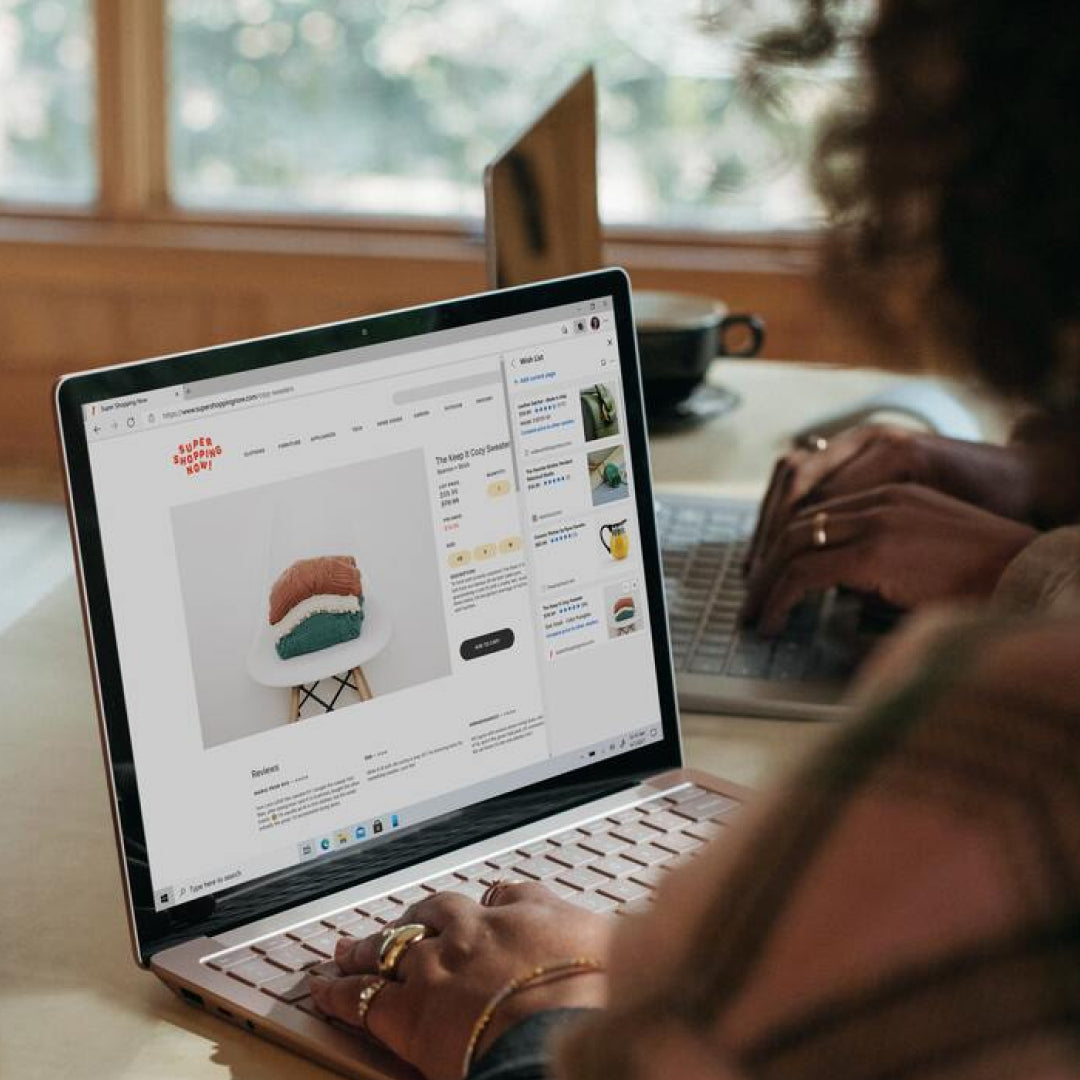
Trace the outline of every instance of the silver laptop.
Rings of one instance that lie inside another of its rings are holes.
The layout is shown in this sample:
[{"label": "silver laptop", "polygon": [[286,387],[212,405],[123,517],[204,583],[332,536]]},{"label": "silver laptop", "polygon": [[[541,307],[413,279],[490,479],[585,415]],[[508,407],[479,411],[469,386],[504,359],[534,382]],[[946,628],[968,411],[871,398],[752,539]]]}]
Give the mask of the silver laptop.
[{"label": "silver laptop", "polygon": [[[541,880],[574,904],[615,915],[648,903],[661,879],[733,820],[741,792],[683,768],[627,277],[608,271],[64,377],[56,388],[57,419],[134,956],[190,1004],[352,1075],[412,1075],[356,1033],[326,1022],[307,995],[307,972],[331,956],[339,937],[371,934],[431,891],[450,890],[475,898],[501,873]],[[587,430],[583,400],[603,403]]]},{"label": "silver laptop", "polygon": [[[854,670],[891,622],[887,612],[870,612],[858,598],[833,593],[801,606],[780,638],[765,640],[738,624],[744,592],[742,561],[757,518],[756,501],[659,493],[657,509],[679,702],[684,709],[803,719],[833,719],[843,714],[842,697]],[[582,72],[485,170],[486,246],[490,287],[514,286],[556,275],[590,270],[603,265],[602,240],[597,206],[596,93],[592,69]]]}]

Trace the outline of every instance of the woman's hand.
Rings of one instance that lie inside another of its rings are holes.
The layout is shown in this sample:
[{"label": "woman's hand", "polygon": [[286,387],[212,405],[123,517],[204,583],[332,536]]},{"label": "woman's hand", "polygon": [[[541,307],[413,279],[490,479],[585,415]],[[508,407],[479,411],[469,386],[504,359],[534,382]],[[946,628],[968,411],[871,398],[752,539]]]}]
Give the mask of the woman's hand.
[{"label": "woman's hand", "polygon": [[778,460],[766,495],[747,563],[749,573],[768,558],[782,532],[800,512],[837,498],[859,494],[888,484],[911,483],[922,485],[1007,518],[1026,521],[1032,512],[1037,478],[1036,461],[1023,446],[1004,447],[952,439],[885,425],[871,425],[843,431],[819,451],[795,450]]},{"label": "woman's hand", "polygon": [[[453,893],[437,894],[411,907],[397,924],[418,923],[430,928],[432,935],[407,947],[394,976],[372,999],[365,1019],[368,1032],[431,1080],[458,1080],[470,1032],[489,999],[509,982],[536,967],[580,956],[605,962],[611,921],[566,903],[541,884],[529,882],[502,885],[487,907]],[[368,938],[342,942],[334,959],[343,976],[311,979],[312,998],[324,1012],[356,1027],[360,994],[374,980],[381,933]],[[477,1050],[477,1058],[512,1023],[534,1012],[550,1008],[603,1005],[606,993],[606,977],[592,972],[526,990],[501,1005]]]},{"label": "woman's hand", "polygon": [[838,497],[796,512],[786,520],[751,573],[743,618],[767,636],[781,631],[791,608],[807,595],[840,586],[876,596],[906,611],[932,601],[984,597],[992,592],[1005,566],[1038,535],[1035,529],[919,485],[906,483],[885,485],[856,495]]}]

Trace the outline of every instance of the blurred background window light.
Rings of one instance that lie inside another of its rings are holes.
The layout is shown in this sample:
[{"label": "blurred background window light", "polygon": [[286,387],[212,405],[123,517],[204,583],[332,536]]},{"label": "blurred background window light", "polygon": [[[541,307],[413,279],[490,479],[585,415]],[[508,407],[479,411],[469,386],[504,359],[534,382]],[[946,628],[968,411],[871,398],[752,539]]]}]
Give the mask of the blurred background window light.
[{"label": "blurred background window light", "polygon": [[745,231],[808,227],[820,214],[804,177],[817,118],[836,100],[846,72],[835,67],[783,77],[787,108],[778,116],[755,111],[737,80],[747,43],[762,28],[792,15],[789,0],[487,0],[168,0],[172,194],[179,206],[205,210],[396,215],[478,220],[482,215],[482,168],[582,66],[593,63],[599,80],[601,211],[606,224]]},{"label": "blurred background window light", "polygon": [[97,194],[97,173],[93,146],[95,101],[94,52],[90,0],[0,0],[0,200],[36,204],[89,204]]}]

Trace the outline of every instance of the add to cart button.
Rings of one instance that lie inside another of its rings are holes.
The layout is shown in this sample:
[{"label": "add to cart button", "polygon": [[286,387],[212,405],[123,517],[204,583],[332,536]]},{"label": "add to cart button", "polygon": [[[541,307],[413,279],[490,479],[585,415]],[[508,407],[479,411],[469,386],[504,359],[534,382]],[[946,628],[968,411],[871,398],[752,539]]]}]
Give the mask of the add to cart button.
[{"label": "add to cart button", "polygon": [[508,649],[514,644],[515,639],[512,629],[504,628],[465,640],[459,646],[459,651],[462,658],[467,661]]}]

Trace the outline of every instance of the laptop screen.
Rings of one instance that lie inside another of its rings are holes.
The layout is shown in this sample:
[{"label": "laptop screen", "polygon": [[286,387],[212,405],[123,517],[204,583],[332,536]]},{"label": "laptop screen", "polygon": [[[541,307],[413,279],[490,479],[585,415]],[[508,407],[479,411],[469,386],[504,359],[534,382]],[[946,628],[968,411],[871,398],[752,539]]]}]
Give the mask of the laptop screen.
[{"label": "laptop screen", "polygon": [[158,913],[276,873],[352,853],[465,807],[664,740],[652,623],[664,616],[649,607],[635,489],[641,480],[630,443],[613,296],[601,295],[464,326],[86,402],[81,411],[143,827],[153,909]]}]

